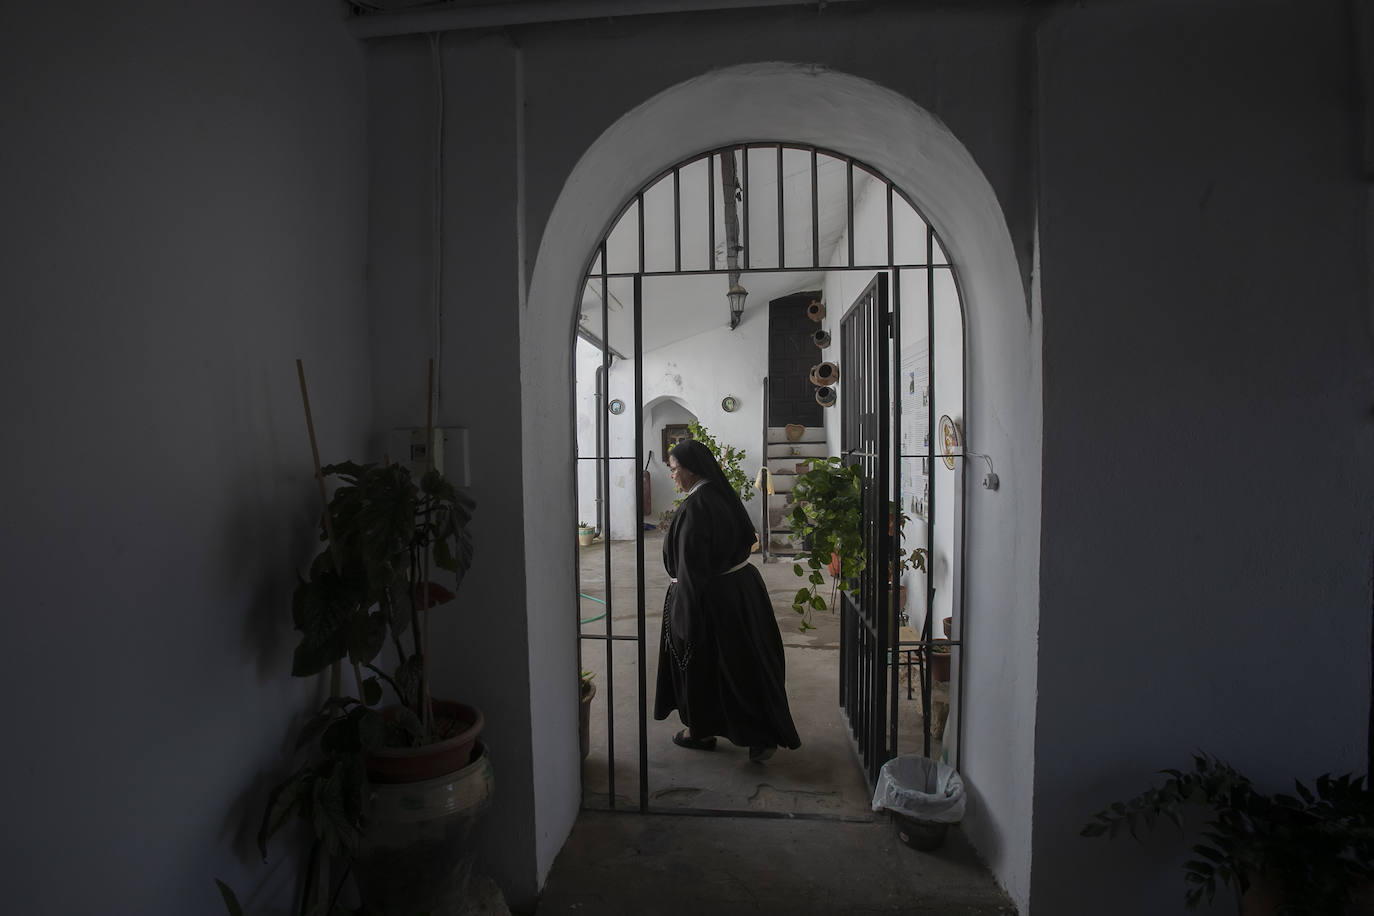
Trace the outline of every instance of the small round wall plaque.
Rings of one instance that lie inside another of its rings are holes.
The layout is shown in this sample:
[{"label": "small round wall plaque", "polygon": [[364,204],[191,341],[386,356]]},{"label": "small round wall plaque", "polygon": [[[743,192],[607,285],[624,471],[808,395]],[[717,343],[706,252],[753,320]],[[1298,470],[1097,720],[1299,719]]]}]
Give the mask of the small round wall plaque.
[{"label": "small round wall plaque", "polygon": [[624,402],[620,399],[614,399],[609,402],[608,409],[614,415],[618,415],[624,412],[625,406]]},{"label": "small round wall plaque", "polygon": [[721,400],[721,407],[726,413],[733,412],[738,409],[738,402],[736,398],[732,396],[727,396]]}]

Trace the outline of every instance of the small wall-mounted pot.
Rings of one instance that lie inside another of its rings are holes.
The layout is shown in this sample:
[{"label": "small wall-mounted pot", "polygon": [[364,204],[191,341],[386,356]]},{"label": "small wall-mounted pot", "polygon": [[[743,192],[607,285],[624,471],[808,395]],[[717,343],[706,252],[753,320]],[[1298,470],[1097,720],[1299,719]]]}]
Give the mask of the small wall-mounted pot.
[{"label": "small wall-mounted pot", "polygon": [[813,333],[813,341],[817,347],[823,349],[829,346],[831,342],[831,335],[829,331],[822,329]]},{"label": "small wall-mounted pot", "polygon": [[835,363],[826,361],[812,367],[809,378],[812,384],[819,386],[827,386],[834,385],[840,378],[839,368]]},{"label": "small wall-mounted pot", "polygon": [[819,322],[823,320],[826,314],[826,308],[823,302],[819,301],[812,301],[807,308],[807,315],[812,321]]},{"label": "small wall-mounted pot", "polygon": [[821,386],[816,389],[815,396],[815,401],[823,407],[832,407],[836,402],[836,397],[835,390],[828,386]]}]

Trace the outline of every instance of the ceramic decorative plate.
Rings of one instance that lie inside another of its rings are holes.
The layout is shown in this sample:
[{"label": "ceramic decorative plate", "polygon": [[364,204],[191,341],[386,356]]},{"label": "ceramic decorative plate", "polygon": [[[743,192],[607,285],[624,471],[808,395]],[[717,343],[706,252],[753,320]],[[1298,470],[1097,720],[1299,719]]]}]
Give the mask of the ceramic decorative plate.
[{"label": "ceramic decorative plate", "polygon": [[721,400],[721,408],[726,412],[734,412],[738,407],[738,400],[732,396],[727,396]]},{"label": "ceramic decorative plate", "polygon": [[955,466],[955,456],[960,455],[961,441],[958,426],[948,415],[942,415],[939,422],[943,452],[942,459],[947,468],[953,470]]},{"label": "ceramic decorative plate", "polygon": [[624,402],[620,399],[614,399],[609,402],[608,407],[610,413],[617,415],[621,414],[625,408]]}]

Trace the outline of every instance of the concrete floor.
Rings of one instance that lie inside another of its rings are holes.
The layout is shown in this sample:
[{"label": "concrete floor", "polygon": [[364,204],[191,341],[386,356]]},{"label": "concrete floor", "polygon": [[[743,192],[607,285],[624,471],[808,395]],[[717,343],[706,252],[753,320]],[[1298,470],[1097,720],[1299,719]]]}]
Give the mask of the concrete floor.
[{"label": "concrete floor", "polygon": [[927,854],[901,845],[889,823],[879,820],[866,823],[808,820],[625,814],[583,811],[554,866],[535,914],[594,914],[600,916],[698,916],[702,914],[786,914],[793,915],[901,913],[913,916],[1015,916],[1015,908],[999,889],[962,836],[952,830],[941,849]]},{"label": "concrete floor", "polygon": [[[582,665],[599,687],[591,716],[590,753],[583,766],[584,810],[551,872],[537,913],[676,914],[709,909],[718,913],[861,913],[1000,914],[1016,912],[956,828],[938,852],[920,852],[901,845],[886,815],[872,812],[871,797],[838,706],[838,614],[815,613],[813,630],[802,634],[790,601],[801,584],[789,562],[763,563],[754,555],[772,597],[785,648],[789,702],[803,744],[798,751],[781,750],[766,764],[749,763],[746,750],[721,741],[712,753],[677,748],[670,739],[681,726],[676,718],[647,724],[649,814],[639,814],[639,671],[637,642],[615,639],[609,666],[605,640],[583,640]],[[631,638],[638,633],[635,543],[614,541],[610,554],[610,633]],[[667,581],[661,565],[661,533],[645,531],[645,677],[651,711],[662,604]],[[582,634],[606,634],[607,567],[601,542],[581,550]],[[919,682],[911,700],[900,691],[899,751],[918,754],[923,746]],[[935,740],[930,755],[938,759],[943,747]]]}]

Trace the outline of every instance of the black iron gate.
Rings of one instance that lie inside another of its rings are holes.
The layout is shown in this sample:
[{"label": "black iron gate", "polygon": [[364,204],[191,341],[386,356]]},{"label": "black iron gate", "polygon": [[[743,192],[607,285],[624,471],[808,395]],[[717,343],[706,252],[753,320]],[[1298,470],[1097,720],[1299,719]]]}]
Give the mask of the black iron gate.
[{"label": "black iron gate", "polygon": [[855,588],[841,591],[840,700],[870,786],[876,780],[880,766],[896,753],[895,711],[889,701],[895,690],[895,668],[886,664],[896,635],[893,622],[894,598],[882,558],[891,556],[893,550],[888,521],[891,479],[891,409],[889,385],[891,359],[888,274],[879,272],[846,312],[841,321],[841,364],[844,374],[841,389],[841,457],[846,466],[860,466],[863,480],[862,533],[866,562]]}]

